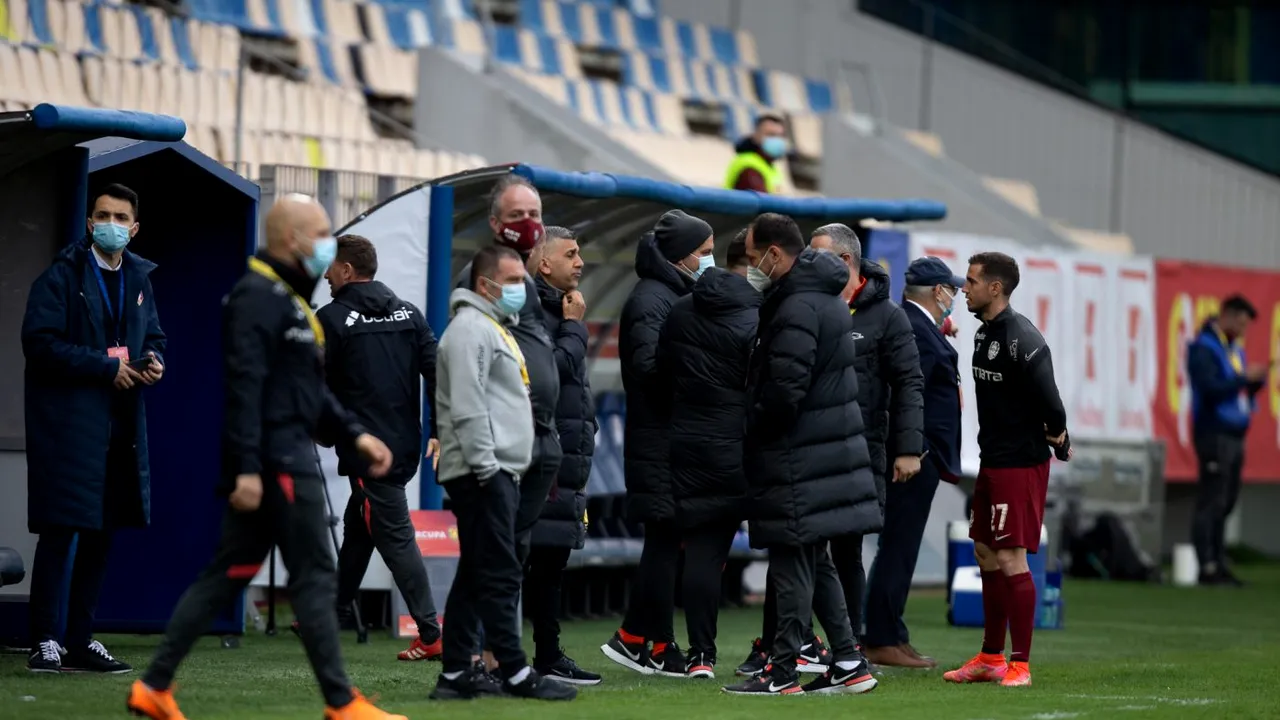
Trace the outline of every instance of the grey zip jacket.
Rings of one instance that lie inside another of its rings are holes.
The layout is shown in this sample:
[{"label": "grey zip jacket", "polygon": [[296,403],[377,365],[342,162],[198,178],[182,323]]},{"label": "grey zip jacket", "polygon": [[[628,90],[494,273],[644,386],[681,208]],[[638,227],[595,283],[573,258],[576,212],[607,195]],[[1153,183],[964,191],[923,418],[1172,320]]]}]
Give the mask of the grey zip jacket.
[{"label": "grey zip jacket", "polygon": [[520,370],[522,359],[517,346],[514,351],[493,320],[509,329],[519,323],[519,316],[504,316],[489,300],[468,289],[458,288],[450,296],[452,318],[439,344],[436,392],[440,454],[437,478],[441,484],[473,474],[483,480],[502,470],[519,479],[531,463],[535,432],[531,400]]}]

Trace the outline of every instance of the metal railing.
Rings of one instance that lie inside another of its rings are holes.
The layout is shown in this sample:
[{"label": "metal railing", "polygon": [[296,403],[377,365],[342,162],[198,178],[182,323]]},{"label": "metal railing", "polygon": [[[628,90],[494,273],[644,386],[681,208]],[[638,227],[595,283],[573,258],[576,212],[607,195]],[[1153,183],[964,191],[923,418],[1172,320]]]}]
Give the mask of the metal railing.
[{"label": "metal railing", "polygon": [[343,227],[363,213],[401,192],[427,181],[429,179],[281,165],[262,165],[257,182],[261,189],[260,214],[264,215],[276,198],[292,193],[301,193],[315,197],[328,213],[334,229]]}]

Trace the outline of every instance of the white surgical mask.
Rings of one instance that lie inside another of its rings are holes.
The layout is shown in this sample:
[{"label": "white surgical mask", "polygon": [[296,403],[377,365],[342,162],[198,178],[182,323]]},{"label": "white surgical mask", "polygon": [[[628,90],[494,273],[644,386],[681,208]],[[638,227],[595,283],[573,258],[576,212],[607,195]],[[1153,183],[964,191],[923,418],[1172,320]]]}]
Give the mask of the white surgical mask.
[{"label": "white surgical mask", "polygon": [[767,274],[759,268],[768,256],[767,254],[761,257],[760,263],[756,266],[749,266],[746,280],[759,292],[764,293],[769,289],[773,281],[771,277],[772,271],[776,267],[776,263],[772,264],[770,270]]}]

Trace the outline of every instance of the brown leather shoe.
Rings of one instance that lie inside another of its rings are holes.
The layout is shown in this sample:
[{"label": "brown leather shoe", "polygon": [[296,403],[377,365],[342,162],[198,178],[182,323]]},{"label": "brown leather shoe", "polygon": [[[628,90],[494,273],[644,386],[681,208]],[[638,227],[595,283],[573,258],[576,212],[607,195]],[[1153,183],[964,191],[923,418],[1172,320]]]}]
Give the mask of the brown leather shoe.
[{"label": "brown leather shoe", "polygon": [[936,667],[937,663],[935,659],[931,657],[922,655],[909,643],[904,643],[898,646],[913,657],[928,664],[930,668]]},{"label": "brown leather shoe", "polygon": [[869,647],[864,649],[864,656],[872,663],[883,666],[917,669],[927,669],[935,666],[922,659],[911,654],[899,645],[873,648]]}]

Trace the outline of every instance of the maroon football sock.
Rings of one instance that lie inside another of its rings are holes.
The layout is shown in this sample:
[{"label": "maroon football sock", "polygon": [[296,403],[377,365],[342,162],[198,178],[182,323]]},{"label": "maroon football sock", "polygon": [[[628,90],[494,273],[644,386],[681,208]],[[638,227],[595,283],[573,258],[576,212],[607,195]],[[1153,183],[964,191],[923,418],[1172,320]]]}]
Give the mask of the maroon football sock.
[{"label": "maroon football sock", "polygon": [[1008,614],[1005,599],[1006,593],[1004,577],[1000,570],[981,572],[983,595],[984,625],[983,653],[994,654],[1002,653],[1005,646],[1006,629],[1008,625]]},{"label": "maroon football sock", "polygon": [[1028,662],[1030,653],[1036,608],[1036,590],[1032,576],[1028,571],[1019,574],[1008,576],[1005,580],[1007,585],[1006,604],[1008,611],[1010,635],[1012,645],[1011,662]]}]

